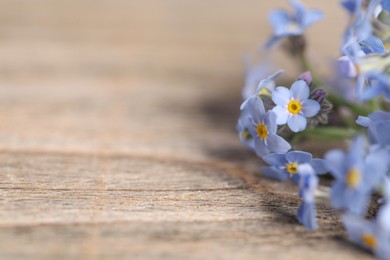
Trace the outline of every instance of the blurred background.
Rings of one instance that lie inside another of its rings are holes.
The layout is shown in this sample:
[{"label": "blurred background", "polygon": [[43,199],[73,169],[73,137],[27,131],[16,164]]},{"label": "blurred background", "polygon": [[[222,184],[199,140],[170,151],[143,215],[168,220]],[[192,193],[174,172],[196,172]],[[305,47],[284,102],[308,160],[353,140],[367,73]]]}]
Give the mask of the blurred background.
[{"label": "blurred background", "polygon": [[[0,0],[0,145],[2,149],[120,152],[187,156],[193,158],[207,158],[211,154],[216,154],[221,146],[236,149],[238,143],[234,131],[244,77],[244,53],[254,55],[272,32],[267,19],[269,10],[278,7],[289,8],[287,1],[281,0],[270,1],[254,0],[236,1],[228,0],[195,1],[183,0],[66,0]],[[324,71],[338,52],[340,38],[347,17],[339,7],[339,0],[321,1],[308,0],[304,3],[309,7],[323,10],[327,18],[308,29],[309,53],[313,63]],[[295,78],[300,72],[295,64],[288,61],[275,51],[275,57],[287,71],[286,76]]]}]

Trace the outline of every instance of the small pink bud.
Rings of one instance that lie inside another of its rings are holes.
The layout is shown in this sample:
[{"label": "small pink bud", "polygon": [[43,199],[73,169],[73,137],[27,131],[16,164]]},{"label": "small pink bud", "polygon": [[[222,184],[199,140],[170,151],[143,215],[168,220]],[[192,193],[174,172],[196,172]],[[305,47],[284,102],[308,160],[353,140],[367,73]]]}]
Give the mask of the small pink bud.
[{"label": "small pink bud", "polygon": [[310,71],[305,71],[307,72],[302,73],[299,77],[298,79],[300,80],[304,80],[308,85],[310,85],[312,81],[312,76]]}]

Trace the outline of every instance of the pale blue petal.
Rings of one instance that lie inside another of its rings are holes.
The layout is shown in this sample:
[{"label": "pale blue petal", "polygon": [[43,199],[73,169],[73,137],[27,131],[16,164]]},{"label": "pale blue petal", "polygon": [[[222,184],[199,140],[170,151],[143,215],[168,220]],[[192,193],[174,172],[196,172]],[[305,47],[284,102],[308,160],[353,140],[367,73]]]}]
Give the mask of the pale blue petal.
[{"label": "pale blue petal", "polygon": [[308,27],[314,23],[324,18],[324,13],[318,10],[307,11],[306,15],[303,20],[303,24],[302,25],[304,29]]},{"label": "pale blue petal", "polygon": [[315,206],[314,203],[302,202],[298,209],[297,213],[298,221],[302,224],[310,231],[314,231],[317,229],[316,212]]},{"label": "pale blue petal", "polygon": [[333,176],[341,181],[344,177],[344,173],[346,172],[348,166],[346,164],[346,157],[345,153],[340,150],[333,150],[325,154],[325,158],[327,167]]},{"label": "pale blue petal", "polygon": [[277,36],[273,36],[269,39],[268,39],[264,45],[264,49],[268,49],[270,48],[278,42],[281,38],[282,37]]},{"label": "pale blue petal", "polygon": [[310,90],[307,84],[304,80],[298,80],[293,83],[290,90],[291,92],[291,97],[297,100],[301,101],[305,100],[309,97],[310,91]]},{"label": "pale blue petal", "polygon": [[291,151],[286,154],[286,159],[290,162],[295,162],[299,164],[303,163],[307,163],[311,161],[312,160],[312,156],[310,153],[301,151]]},{"label": "pale blue petal", "polygon": [[380,122],[376,124],[377,133],[376,137],[379,143],[380,144],[384,146],[390,145],[390,122]]},{"label": "pale blue petal", "polygon": [[297,132],[302,131],[306,128],[307,121],[306,118],[298,114],[296,115],[294,115],[290,116],[287,123],[289,127],[293,132]]},{"label": "pale blue petal", "polygon": [[350,163],[357,166],[361,164],[362,163],[365,152],[365,139],[363,135],[358,135],[360,136],[355,137],[351,144],[349,148],[348,159]]},{"label": "pale blue petal", "polygon": [[309,99],[302,102],[302,112],[305,117],[312,117],[316,115],[317,115],[320,110],[320,105],[317,101]]},{"label": "pale blue petal", "polygon": [[316,158],[315,158],[311,160],[310,164],[313,168],[317,175],[318,174],[324,174],[328,172],[329,172],[326,161],[322,159]]},{"label": "pale blue petal", "polygon": [[288,162],[286,159],[286,158],[285,154],[274,153],[266,155],[262,158],[266,163],[273,166],[284,167]]},{"label": "pale blue petal", "polygon": [[270,153],[269,149],[267,147],[262,139],[258,137],[256,137],[255,140],[255,150],[256,154],[260,157],[262,157]]},{"label": "pale blue petal", "polygon": [[379,83],[377,84],[365,89],[359,96],[361,100],[370,100],[379,96],[385,91],[383,90],[387,87],[384,85]]},{"label": "pale blue petal", "polygon": [[255,96],[252,96],[248,101],[248,105],[249,113],[253,119],[256,124],[261,122],[263,119],[265,115],[265,110],[264,105],[262,101],[259,97]]},{"label": "pale blue petal", "polygon": [[336,209],[340,209],[344,207],[345,203],[344,202],[344,192],[346,188],[346,187],[343,183],[339,182],[335,182],[332,186],[331,195],[332,206]]},{"label": "pale blue petal", "polygon": [[269,136],[271,134],[275,134],[277,130],[277,115],[272,111],[268,111],[266,116],[265,119],[265,124],[267,128]]},{"label": "pale blue petal", "polygon": [[288,119],[288,118],[290,114],[286,108],[281,106],[275,106],[272,110],[276,115],[276,122],[278,125],[282,125],[287,123]]},{"label": "pale blue petal", "polygon": [[390,1],[388,0],[384,0],[382,1],[381,2],[382,8],[388,11],[390,11]]},{"label": "pale blue petal", "polygon": [[289,15],[286,11],[282,10],[275,10],[271,12],[269,16],[270,23],[272,24],[274,30],[274,34],[277,36],[284,36],[284,35],[286,32],[286,24],[288,24],[291,20],[290,16]]},{"label": "pale blue petal", "polygon": [[284,153],[288,152],[291,148],[291,145],[281,137],[275,134],[268,136],[267,140],[269,149],[272,151],[270,152],[279,153]]},{"label": "pale blue petal", "polygon": [[390,112],[377,111],[373,113],[368,116],[372,121],[390,121]]},{"label": "pale blue petal", "polygon": [[385,49],[382,41],[378,38],[373,35],[370,35],[369,37],[360,42],[361,46],[362,44],[363,46],[362,50],[367,54],[374,53],[378,53],[383,54],[385,53]]},{"label": "pale blue petal", "polygon": [[272,99],[275,104],[281,106],[287,106],[291,96],[290,95],[290,90],[285,87],[278,87],[273,91],[272,95]]},{"label": "pale blue petal", "polygon": [[358,116],[357,120],[355,122],[359,125],[364,127],[368,127],[371,121],[372,120],[368,117],[362,116]]},{"label": "pale blue petal", "polygon": [[261,170],[262,174],[270,178],[277,180],[284,181],[289,179],[289,174],[288,174],[284,171],[280,169],[278,169],[274,167],[261,167]]}]

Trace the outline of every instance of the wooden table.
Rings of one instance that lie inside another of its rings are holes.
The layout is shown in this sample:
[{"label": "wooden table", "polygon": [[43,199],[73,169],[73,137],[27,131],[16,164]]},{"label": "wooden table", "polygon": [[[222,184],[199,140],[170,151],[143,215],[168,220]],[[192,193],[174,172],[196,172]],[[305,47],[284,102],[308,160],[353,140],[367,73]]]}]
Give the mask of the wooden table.
[{"label": "wooden table", "polygon": [[[261,177],[259,170],[260,160],[245,150],[237,138],[235,127],[240,101],[240,89],[243,83],[243,53],[252,51],[268,37],[267,12],[273,6],[286,6],[285,1],[249,1],[214,0],[210,1],[156,0],[82,0],[53,1],[45,0],[0,0],[0,9],[0,259],[142,259],[148,258],[209,259],[367,259],[372,257],[348,242],[335,213],[326,205],[318,205],[320,230],[311,234],[298,224],[295,215],[298,204],[297,187],[288,183],[277,183]],[[341,10],[336,10],[337,1],[307,1],[309,5],[324,9],[330,19],[309,32],[314,62],[327,66],[331,55],[336,55],[343,23]],[[287,62],[288,76],[297,77],[296,66]]]}]

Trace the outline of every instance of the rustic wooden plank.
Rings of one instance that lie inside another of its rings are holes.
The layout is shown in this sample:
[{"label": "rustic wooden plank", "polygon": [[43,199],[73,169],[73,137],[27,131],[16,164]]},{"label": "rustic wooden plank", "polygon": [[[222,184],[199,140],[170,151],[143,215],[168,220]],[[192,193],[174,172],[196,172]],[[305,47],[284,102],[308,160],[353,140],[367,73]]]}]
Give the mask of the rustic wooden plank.
[{"label": "rustic wooden plank", "polygon": [[[348,243],[334,212],[325,204],[319,204],[320,230],[314,233],[307,232],[296,222],[295,213],[299,203],[296,187],[290,183],[279,184],[259,176],[259,160],[240,145],[234,129],[240,101],[240,90],[243,80],[242,56],[245,51],[253,50],[271,33],[265,19],[267,11],[276,5],[286,6],[286,2],[249,0],[242,3],[230,0],[195,1],[87,0],[80,1],[18,0],[0,0],[0,168],[0,259],[76,259],[143,259],[152,258],[201,259],[261,258],[292,259],[371,259],[370,255]],[[323,37],[324,32],[341,34],[341,11],[335,9],[336,1],[311,1],[307,4],[326,10],[331,19],[308,33],[313,46],[310,52],[317,64],[337,54],[338,44],[333,37]],[[283,63],[292,70],[286,75],[296,76],[293,64]]]}]

